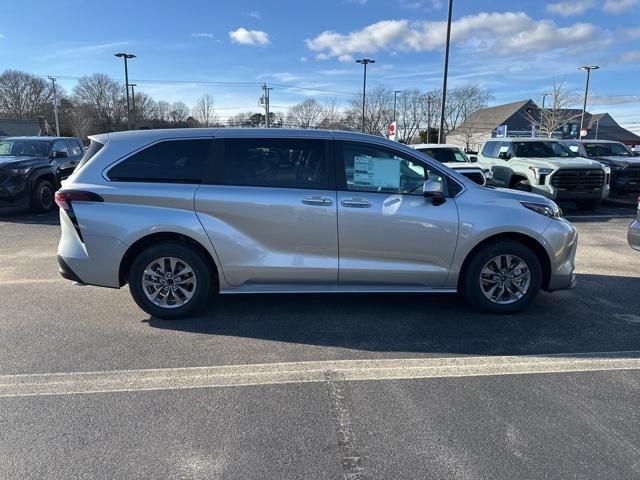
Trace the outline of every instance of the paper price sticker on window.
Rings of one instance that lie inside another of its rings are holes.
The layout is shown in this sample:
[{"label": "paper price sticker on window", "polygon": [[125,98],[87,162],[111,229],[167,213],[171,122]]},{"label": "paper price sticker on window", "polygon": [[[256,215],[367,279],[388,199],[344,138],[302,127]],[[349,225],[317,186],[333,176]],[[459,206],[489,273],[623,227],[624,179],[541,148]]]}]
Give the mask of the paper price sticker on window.
[{"label": "paper price sticker on window", "polygon": [[393,188],[398,189],[400,186],[400,160],[391,158],[376,158],[372,157],[356,156],[354,159],[354,178],[353,176],[354,185],[372,187]]}]

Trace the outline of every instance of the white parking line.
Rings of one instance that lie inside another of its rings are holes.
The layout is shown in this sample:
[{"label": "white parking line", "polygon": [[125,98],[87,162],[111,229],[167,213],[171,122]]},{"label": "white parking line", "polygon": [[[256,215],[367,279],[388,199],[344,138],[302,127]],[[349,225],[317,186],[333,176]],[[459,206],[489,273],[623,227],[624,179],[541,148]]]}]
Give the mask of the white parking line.
[{"label": "white parking line", "polygon": [[626,370],[640,370],[640,351],[576,354],[565,354],[542,356],[485,356],[475,357],[317,361],[243,365],[89,372],[7,375],[0,376],[0,397],[12,397],[162,390],[245,386],[323,382],[330,378],[334,381],[360,381],[417,379],[487,376]]},{"label": "white parking line", "polygon": [[66,281],[61,277],[59,278],[33,279],[14,279],[8,280],[0,279],[0,285],[8,286],[9,285],[35,284],[44,283],[54,283]]},{"label": "white parking line", "polygon": [[566,215],[564,218],[568,220],[591,219],[628,219],[630,220],[636,217],[632,214],[627,215],[623,215],[615,214],[617,215],[597,214],[592,215]]}]

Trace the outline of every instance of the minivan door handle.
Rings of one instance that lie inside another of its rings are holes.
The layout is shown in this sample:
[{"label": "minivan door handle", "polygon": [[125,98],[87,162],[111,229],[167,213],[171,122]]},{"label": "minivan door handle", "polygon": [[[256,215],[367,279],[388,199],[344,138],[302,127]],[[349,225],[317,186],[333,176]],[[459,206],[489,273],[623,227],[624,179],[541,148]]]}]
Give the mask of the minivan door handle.
[{"label": "minivan door handle", "polygon": [[329,206],[333,205],[333,201],[328,197],[314,196],[306,196],[302,198],[302,203],[307,205],[322,206]]},{"label": "minivan door handle", "polygon": [[341,204],[343,207],[354,208],[368,208],[372,206],[372,202],[359,198],[352,198],[348,199],[341,200]]}]

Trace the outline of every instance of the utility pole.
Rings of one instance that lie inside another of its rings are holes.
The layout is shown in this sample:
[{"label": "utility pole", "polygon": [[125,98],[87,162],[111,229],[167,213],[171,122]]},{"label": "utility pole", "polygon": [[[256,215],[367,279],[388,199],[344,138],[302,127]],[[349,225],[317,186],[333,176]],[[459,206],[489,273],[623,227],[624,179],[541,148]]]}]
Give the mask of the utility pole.
[{"label": "utility pole", "polygon": [[540,117],[540,126],[538,136],[540,137],[542,132],[543,118],[544,118],[545,110],[545,104],[546,96],[551,96],[554,94],[548,93],[543,93],[542,96],[542,105]]},{"label": "utility pole", "polygon": [[583,107],[581,117],[579,136],[580,140],[582,138],[581,131],[582,133],[584,122],[584,118],[586,110],[587,101],[589,85],[590,74],[591,70],[596,70],[600,68],[599,66],[595,65],[591,65],[589,66],[585,66],[579,67],[579,70],[587,71],[584,99]]},{"label": "utility pole", "polygon": [[396,120],[396,108],[397,98],[397,94],[403,92],[399,90],[397,90],[393,92],[394,94],[393,115],[393,120],[391,121],[395,122]]},{"label": "utility pole", "polygon": [[431,93],[427,94],[427,142],[425,143],[430,143],[431,136],[430,132],[431,126],[431,106],[433,99],[433,97]]},{"label": "utility pole", "polygon": [[265,110],[265,124],[266,128],[270,128],[270,106],[269,104],[270,100],[269,95],[270,97],[270,91],[274,89],[272,87],[268,87],[266,83],[264,83],[262,88],[263,88],[264,95],[263,95]]},{"label": "utility pole", "polygon": [[131,89],[132,107],[132,120],[133,118],[132,124],[134,129],[138,128],[137,127],[136,111],[135,100],[135,94],[134,87],[138,85],[133,83],[131,84],[130,85]]},{"label": "utility pole", "polygon": [[367,65],[371,63],[371,64],[375,63],[375,60],[366,58],[356,60],[356,63],[363,64],[364,68],[363,87],[362,110],[362,121],[361,130],[364,134],[365,130],[365,115],[366,93],[366,85],[367,69]]},{"label": "utility pole", "polygon": [[128,60],[136,57],[135,55],[127,53],[116,53],[115,56],[124,59],[125,79],[126,100],[127,104],[127,118],[128,130],[131,130],[131,117],[130,104],[129,93],[128,70]]},{"label": "utility pole", "polygon": [[59,116],[58,113],[58,103],[56,83],[56,77],[52,76],[47,77],[50,79],[52,83],[53,95],[53,99],[54,113],[56,129],[56,136],[60,136]]},{"label": "utility pole", "polygon": [[444,126],[445,114],[446,96],[447,86],[448,66],[449,60],[450,40],[452,16],[452,4],[453,0],[448,0],[448,11],[446,35],[445,54],[443,78],[443,82],[441,102],[440,122],[438,134],[438,143],[440,144],[444,142]]}]

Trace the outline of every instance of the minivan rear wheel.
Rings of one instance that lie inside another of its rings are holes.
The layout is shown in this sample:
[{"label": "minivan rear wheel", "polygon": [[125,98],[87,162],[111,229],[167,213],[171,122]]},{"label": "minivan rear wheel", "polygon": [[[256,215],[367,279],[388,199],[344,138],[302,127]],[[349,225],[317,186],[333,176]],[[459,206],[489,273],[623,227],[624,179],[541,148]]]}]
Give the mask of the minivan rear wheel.
[{"label": "minivan rear wheel", "polygon": [[479,309],[490,313],[505,314],[518,312],[530,304],[534,299],[540,290],[542,281],[542,270],[540,262],[534,252],[526,246],[516,241],[504,240],[486,245],[476,252],[465,270],[462,285],[464,295],[473,306]]},{"label": "minivan rear wheel", "polygon": [[190,246],[176,242],[165,242],[149,247],[141,252],[134,260],[129,271],[128,283],[132,297],[139,307],[151,316],[166,319],[175,319],[187,317],[201,310],[209,303],[212,294],[211,283],[212,273],[207,262],[200,252]]}]

